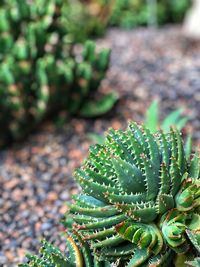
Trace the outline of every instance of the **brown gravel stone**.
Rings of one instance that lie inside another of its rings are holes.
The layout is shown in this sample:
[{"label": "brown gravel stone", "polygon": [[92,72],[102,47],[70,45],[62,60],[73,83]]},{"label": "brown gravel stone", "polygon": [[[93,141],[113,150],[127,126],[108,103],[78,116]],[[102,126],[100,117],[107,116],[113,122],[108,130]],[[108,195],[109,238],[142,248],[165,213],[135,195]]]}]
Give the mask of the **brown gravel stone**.
[{"label": "brown gravel stone", "polygon": [[78,149],[72,149],[69,153],[69,158],[73,160],[80,159],[82,156],[81,150],[80,152]]},{"label": "brown gravel stone", "polygon": [[11,251],[10,250],[6,250],[5,252],[5,256],[6,256],[9,262],[12,262],[13,258],[13,255]]},{"label": "brown gravel stone", "polygon": [[17,254],[19,259],[19,262],[23,260],[25,253],[26,255],[26,250],[22,248],[18,248],[17,250]]},{"label": "brown gravel stone", "polygon": [[12,199],[15,201],[20,201],[22,198],[22,190],[21,190],[17,188],[12,192]]},{"label": "brown gravel stone", "polygon": [[56,201],[58,197],[56,192],[49,192],[47,196],[47,199],[50,201]]},{"label": "brown gravel stone", "polygon": [[62,205],[60,209],[59,208],[59,213],[64,215],[68,210],[68,209],[67,205]]},{"label": "brown gravel stone", "polygon": [[17,185],[18,181],[16,178],[13,178],[13,179],[7,182],[6,185],[6,189],[12,189]]}]

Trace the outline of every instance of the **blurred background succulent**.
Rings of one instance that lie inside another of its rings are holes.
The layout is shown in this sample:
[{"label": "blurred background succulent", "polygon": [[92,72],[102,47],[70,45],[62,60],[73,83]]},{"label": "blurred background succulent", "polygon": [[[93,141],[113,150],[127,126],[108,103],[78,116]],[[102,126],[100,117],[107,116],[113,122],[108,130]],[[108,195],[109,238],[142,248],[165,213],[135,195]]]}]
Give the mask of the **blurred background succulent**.
[{"label": "blurred background succulent", "polygon": [[105,33],[106,28],[107,29],[114,1],[112,0],[67,0],[67,4],[65,6],[63,17],[63,21],[67,28],[69,33],[69,37],[76,42],[83,42],[86,38],[91,37],[95,38],[100,36]]},{"label": "blurred background succulent", "polygon": [[[115,0],[113,7],[112,12],[110,19],[110,24],[114,26],[119,26],[127,28],[131,28],[135,27],[139,25],[147,25],[149,21],[149,13],[152,9],[148,7],[151,5],[151,1],[141,0]],[[156,0],[158,1],[153,1],[156,6],[156,13],[153,15],[156,15],[156,20],[158,24],[175,23],[182,21],[187,10],[191,3],[189,0]]]},{"label": "blurred background succulent", "polygon": [[[64,226],[74,233],[71,237],[79,241],[79,249],[75,243],[71,247],[71,255],[68,260],[72,266],[186,266],[185,261],[198,262],[198,258],[200,239],[200,158],[198,153],[186,159],[180,132],[171,128],[170,133],[157,132],[153,135],[149,130],[134,123],[130,123],[126,131],[109,130],[106,139],[105,145],[98,145],[91,147],[89,156],[82,167],[75,172],[76,180],[83,190],[82,194],[73,196],[74,202],[69,205],[69,211],[63,221]],[[30,266],[34,266],[35,259],[30,257]],[[91,261],[94,255],[97,261],[96,265]]]},{"label": "blurred background succulent", "polygon": [[70,39],[70,32],[65,22],[65,14],[69,4],[59,0],[43,1],[35,1],[32,3],[25,1],[11,0],[13,1],[3,1],[0,5],[0,18],[2,22],[0,26],[0,116],[1,136],[0,140],[3,145],[6,140],[22,138],[24,136],[48,114],[55,111],[64,110],[71,114],[83,113],[93,117],[93,108],[95,108],[94,115],[96,116],[107,111],[112,107],[116,100],[116,95],[111,94],[100,100],[105,105],[100,109],[92,102],[84,109],[85,100],[97,89],[101,81],[104,77],[109,63],[110,49],[104,49],[96,53],[95,44],[90,41],[86,42],[81,56],[77,57],[73,53],[73,40]]}]

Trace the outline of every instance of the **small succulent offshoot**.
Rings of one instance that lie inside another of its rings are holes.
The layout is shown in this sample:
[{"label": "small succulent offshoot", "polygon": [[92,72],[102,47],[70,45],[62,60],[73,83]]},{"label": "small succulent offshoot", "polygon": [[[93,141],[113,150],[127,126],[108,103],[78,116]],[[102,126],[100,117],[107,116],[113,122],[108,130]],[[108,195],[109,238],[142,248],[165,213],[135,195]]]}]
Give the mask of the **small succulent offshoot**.
[{"label": "small succulent offshoot", "polygon": [[[63,221],[69,232],[67,239],[69,253],[62,257],[62,265],[57,259],[61,252],[50,251],[47,253],[42,251],[43,257],[38,260],[50,261],[49,266],[92,266],[117,266],[128,267],[145,266],[149,267],[160,266],[199,266],[200,238],[200,157],[198,152],[186,159],[181,136],[179,131],[171,128],[170,133],[157,132],[153,134],[147,129],[134,123],[130,123],[126,131],[109,130],[104,145],[98,145],[91,147],[89,156],[81,168],[74,173],[78,183],[82,188],[82,194],[73,196],[74,202],[69,205],[69,211]],[[35,259],[29,256],[29,263],[21,266],[34,266]],[[36,266],[48,266],[40,264]],[[65,265],[64,260],[69,264]]]}]

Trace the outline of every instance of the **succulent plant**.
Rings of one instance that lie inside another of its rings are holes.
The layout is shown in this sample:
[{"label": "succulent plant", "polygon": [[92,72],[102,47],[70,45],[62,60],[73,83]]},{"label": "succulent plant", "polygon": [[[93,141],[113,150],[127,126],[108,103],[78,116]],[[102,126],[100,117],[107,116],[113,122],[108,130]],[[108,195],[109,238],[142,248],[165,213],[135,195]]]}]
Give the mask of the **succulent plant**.
[{"label": "succulent plant", "polygon": [[109,19],[112,11],[114,0],[67,0],[66,10],[65,15],[63,18],[66,25],[69,30],[70,38],[76,42],[80,42],[84,41],[86,36],[95,38],[100,36],[105,33],[106,29],[108,26]]},{"label": "succulent plant", "polygon": [[[78,113],[84,105],[86,99],[92,95],[97,89],[106,72],[109,61],[110,49],[103,49],[97,54],[94,43],[90,41],[86,42],[82,55],[74,55],[73,50],[73,44],[70,43],[69,33],[64,20],[66,10],[68,6],[67,2],[58,0],[37,0],[30,4],[30,1],[9,0],[0,2],[0,18],[1,22],[0,29],[0,115],[1,137],[1,141],[5,139],[17,139],[25,135],[28,131],[42,120],[48,113],[60,110],[65,110],[71,114]],[[107,104],[104,110],[99,110],[102,113],[110,108],[116,100],[116,97],[110,95],[105,98]],[[95,116],[99,113],[95,110]]]},{"label": "succulent plant", "polygon": [[[79,242],[79,248],[84,248],[82,241],[86,246],[91,259],[94,255],[96,263],[86,261],[88,254],[84,251],[71,266],[124,266],[129,267],[142,266],[187,266],[185,262],[193,265],[199,262],[200,226],[200,157],[198,153],[191,155],[187,161],[184,150],[179,130],[172,129],[169,133],[158,132],[153,135],[149,130],[134,123],[130,123],[126,131],[109,130],[105,144],[91,147],[89,156],[82,167],[75,172],[75,176],[78,183],[82,188],[82,194],[73,196],[74,202],[69,205],[69,210],[62,222]],[[77,263],[84,258],[82,265]],[[71,252],[74,258],[75,254]]]},{"label": "succulent plant", "polygon": [[[144,0],[115,0],[109,22],[111,25],[124,27],[127,28],[131,28],[135,27],[139,25],[147,25],[149,17],[149,9],[147,5],[148,1]],[[174,23],[181,22],[184,16],[190,5],[191,1],[185,0],[157,0],[157,20],[159,24]]]}]

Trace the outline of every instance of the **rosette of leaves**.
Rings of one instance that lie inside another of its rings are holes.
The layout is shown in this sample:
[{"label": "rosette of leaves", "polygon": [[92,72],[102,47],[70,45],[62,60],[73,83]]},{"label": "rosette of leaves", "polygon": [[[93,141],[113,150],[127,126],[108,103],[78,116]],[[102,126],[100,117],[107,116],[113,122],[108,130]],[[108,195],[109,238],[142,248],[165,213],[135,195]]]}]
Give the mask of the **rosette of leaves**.
[{"label": "rosette of leaves", "polygon": [[[69,211],[62,223],[74,234],[70,235],[77,241],[79,255],[69,248],[69,254],[76,258],[69,266],[120,266],[124,267],[149,266],[176,266],[199,266],[200,224],[200,157],[198,153],[192,155],[187,159],[184,151],[180,131],[173,129],[168,133],[159,132],[152,134],[149,130],[134,123],[130,123],[126,131],[116,131],[111,129],[107,134],[105,144],[91,147],[89,156],[82,167],[76,171],[75,176],[78,183],[82,188],[82,194],[73,196],[74,202],[69,205]],[[34,266],[34,259],[28,266]],[[51,266],[66,266],[53,264]],[[72,259],[68,255],[66,259]]]},{"label": "rosette of leaves", "polygon": [[[65,225],[71,227],[81,235],[83,239],[88,242],[94,254],[98,257],[99,261],[107,261],[113,264],[119,262],[119,266],[174,266],[183,266],[185,261],[191,261],[197,254],[195,247],[199,247],[200,238],[199,234],[200,228],[200,161],[198,153],[186,159],[181,137],[179,131],[171,129],[170,133],[165,134],[161,131],[153,135],[149,130],[134,123],[131,123],[126,131],[116,131],[111,129],[107,135],[105,145],[98,145],[91,148],[89,157],[81,168],[75,172],[76,179],[83,190],[82,195],[74,196],[74,203],[70,205],[70,210],[66,217]],[[176,265],[181,261],[183,265]]]},{"label": "rosette of leaves", "polygon": [[[0,6],[0,18],[1,22],[0,29],[0,110],[1,142],[5,140],[21,138],[43,119],[47,114],[56,112],[60,110],[64,110],[71,114],[77,114],[83,106],[89,96],[96,91],[106,72],[108,66],[110,53],[109,49],[103,49],[97,53],[93,42],[88,41],[85,45],[83,53],[78,58],[72,53],[73,45],[69,43],[69,34],[63,18],[65,16],[66,2],[57,0],[37,0],[33,2],[27,1],[11,0],[9,1],[1,1]],[[106,102],[104,108],[96,108],[94,112],[95,116],[107,111],[114,103],[116,98],[113,94],[107,96],[100,101]],[[88,111],[92,117],[93,108]]]}]

